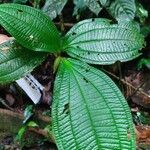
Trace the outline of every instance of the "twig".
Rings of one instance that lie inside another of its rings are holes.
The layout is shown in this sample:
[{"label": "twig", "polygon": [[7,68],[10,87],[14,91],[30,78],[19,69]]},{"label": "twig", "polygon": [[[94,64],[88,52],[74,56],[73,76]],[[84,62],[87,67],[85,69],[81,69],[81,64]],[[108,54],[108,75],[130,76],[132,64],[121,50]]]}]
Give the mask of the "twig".
[{"label": "twig", "polygon": [[[123,84],[124,84],[128,86],[138,92],[138,93],[144,95],[142,96],[150,97],[150,95],[146,94],[145,92],[141,91],[139,87],[137,88],[135,87],[131,84],[123,79],[120,80]],[[103,69],[103,71],[110,75],[116,79],[119,80],[119,78],[120,77],[118,77],[112,73]]]},{"label": "twig", "polygon": [[[72,23],[64,23],[62,24],[66,27],[73,27],[75,25]],[[59,22],[55,22],[55,25],[59,25],[60,27],[61,23]]]},{"label": "twig", "polygon": [[0,97],[0,103],[6,107],[8,109],[12,111],[14,110],[6,104],[5,100]]},{"label": "twig", "polygon": [[117,62],[119,73],[119,83],[121,87],[123,93],[124,93],[124,89],[122,83],[121,85],[122,74],[121,63],[119,61]]},{"label": "twig", "polygon": [[65,31],[65,27],[63,17],[62,12],[59,16],[60,24],[61,32],[64,33]]},{"label": "twig", "polygon": [[139,89],[143,87],[141,86],[143,86],[145,82],[144,81],[141,85],[140,83],[140,87],[139,85],[134,92],[126,98],[128,99],[134,95],[137,94],[135,93],[141,90]]}]

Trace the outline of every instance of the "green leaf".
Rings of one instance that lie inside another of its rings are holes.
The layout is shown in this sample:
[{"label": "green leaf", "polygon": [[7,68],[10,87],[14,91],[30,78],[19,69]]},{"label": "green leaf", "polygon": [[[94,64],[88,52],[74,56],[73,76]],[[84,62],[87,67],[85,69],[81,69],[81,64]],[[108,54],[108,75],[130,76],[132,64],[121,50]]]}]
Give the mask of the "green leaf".
[{"label": "green leaf", "polygon": [[144,40],[143,36],[139,33],[139,30],[136,25],[130,22],[126,22],[124,23],[122,22],[118,24],[111,24],[111,21],[106,19],[89,19],[80,22],[73,27],[67,34],[66,37],[66,41],[64,41],[64,50],[71,56],[92,64],[111,64],[117,62],[115,61],[119,61],[123,62],[131,60],[139,56],[141,54],[137,51],[140,50],[143,46]]},{"label": "green leaf", "polygon": [[24,5],[14,4],[1,4],[0,7],[0,25],[2,25],[17,41],[19,43],[23,46],[29,49],[31,49],[37,51],[44,51],[53,52],[61,50],[61,41],[60,36],[55,26],[49,18],[49,17],[44,14],[39,10]]},{"label": "green leaf", "polygon": [[99,4],[98,1],[94,0],[88,0],[88,2],[86,4],[87,7],[94,13],[98,16],[99,12],[103,9],[102,8]]},{"label": "green leaf", "polygon": [[58,149],[63,150],[114,150],[135,150],[135,137],[133,125],[131,115],[127,104],[123,96],[120,91],[110,78],[102,72],[79,61],[70,59],[62,61],[57,75],[54,87],[54,94],[52,108],[53,130]]},{"label": "green leaf", "polygon": [[31,127],[34,128],[38,127],[38,124],[36,122],[32,121],[31,121],[27,123],[27,127]]},{"label": "green leaf", "polygon": [[105,7],[106,9],[110,14],[113,17],[117,20],[119,21],[123,20],[124,21],[129,21],[134,19],[136,10],[135,1],[133,0],[102,0],[74,0],[75,7],[74,12],[75,15],[77,15],[79,11],[83,10],[87,7],[94,13],[97,15],[99,14],[99,13],[102,9],[102,7]]},{"label": "green leaf", "polygon": [[83,10],[87,7],[88,8],[94,13],[97,15],[99,14],[99,13],[102,9],[100,5],[97,0],[74,0],[75,7],[74,10],[74,15],[77,15],[79,11]]},{"label": "green leaf", "polygon": [[109,0],[99,0],[100,4],[103,6],[105,6]]},{"label": "green leaf", "polygon": [[26,75],[30,72],[38,65],[42,62],[47,55],[46,53],[38,52],[31,51],[27,49],[22,47],[13,40],[11,40],[2,44],[0,44],[0,83],[5,83],[9,82],[14,81]]},{"label": "green leaf", "polygon": [[141,27],[141,32],[146,38],[149,34],[150,36],[150,25],[143,25],[145,26]]},{"label": "green leaf", "polygon": [[148,12],[138,1],[136,4],[136,17],[138,17],[141,23],[144,23],[146,18],[148,18]]},{"label": "green leaf", "polygon": [[129,21],[130,21],[134,19],[136,10],[135,1],[136,0],[113,0],[115,1],[110,1],[110,3],[109,7],[106,8],[111,15],[119,21],[121,20],[126,21],[124,20]]},{"label": "green leaf", "polygon": [[16,138],[20,143],[21,144],[23,144],[24,140],[25,139],[23,139],[27,128],[25,127],[27,126],[22,126],[19,130],[17,135]]},{"label": "green leaf", "polygon": [[150,69],[150,58],[145,59],[147,58],[142,58],[139,62],[137,67],[139,71],[143,66],[145,66]]},{"label": "green leaf", "polygon": [[[74,6],[75,4],[73,15],[77,15],[78,13],[86,8],[86,2],[85,4],[84,0],[73,0]],[[87,3],[87,0],[86,1]]]},{"label": "green leaf", "polygon": [[44,12],[52,19],[56,18],[58,14],[59,15],[60,14],[67,2],[67,0],[47,0],[45,4],[42,9],[43,11]]},{"label": "green leaf", "polygon": [[141,124],[144,125],[142,124],[146,125],[150,125],[150,120],[149,115],[145,112],[139,111],[141,112],[137,112],[134,117],[134,121],[135,120],[137,124]]},{"label": "green leaf", "polygon": [[33,112],[33,105],[29,105],[25,108],[24,113],[24,118],[23,122],[24,124],[32,117],[34,113]]}]

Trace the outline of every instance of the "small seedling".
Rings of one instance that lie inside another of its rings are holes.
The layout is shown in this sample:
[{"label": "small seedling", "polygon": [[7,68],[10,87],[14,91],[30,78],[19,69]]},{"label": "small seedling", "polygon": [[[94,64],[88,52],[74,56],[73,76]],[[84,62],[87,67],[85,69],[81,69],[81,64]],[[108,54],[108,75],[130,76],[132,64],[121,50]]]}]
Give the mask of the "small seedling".
[{"label": "small seedling", "polygon": [[[134,59],[140,55],[139,51],[143,46],[144,40],[137,27],[137,25],[129,21],[124,22],[124,21],[115,24],[110,20],[102,18],[88,19],[80,22],[73,26],[67,34],[63,36],[59,32],[52,21],[44,14],[39,10],[30,7],[17,4],[2,4],[0,7],[0,23],[15,39],[4,43],[0,45],[0,83],[2,84],[14,81],[23,77],[29,73],[45,59],[49,53],[57,54],[59,58],[56,64],[57,68],[55,68],[56,76],[53,93],[52,114],[52,131],[59,150],[65,149],[66,150],[85,150],[83,149],[89,150],[94,149],[98,150],[102,149],[119,150],[134,150],[136,149],[134,128],[130,111],[126,101],[121,92],[111,79],[103,72],[87,64],[107,65],[115,63],[116,61],[125,62]],[[70,58],[63,57],[60,53],[66,53]],[[7,47],[7,51],[3,50]]]}]

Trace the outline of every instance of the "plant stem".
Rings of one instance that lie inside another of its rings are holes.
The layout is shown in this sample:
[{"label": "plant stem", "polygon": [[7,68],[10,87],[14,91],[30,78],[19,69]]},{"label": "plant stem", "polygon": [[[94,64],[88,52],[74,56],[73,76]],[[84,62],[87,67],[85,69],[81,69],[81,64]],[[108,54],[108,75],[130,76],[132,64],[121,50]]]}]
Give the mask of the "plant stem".
[{"label": "plant stem", "polygon": [[[64,27],[73,27],[75,25],[72,23],[64,23]],[[55,22],[55,26],[56,25],[60,26],[61,25],[60,22]]]},{"label": "plant stem", "polygon": [[121,86],[121,90],[124,94],[124,89],[122,83],[121,85],[121,80],[123,76],[122,76],[121,63],[119,62],[117,62],[119,73],[119,85]]},{"label": "plant stem", "polygon": [[64,21],[62,13],[59,15],[60,24],[61,32],[64,33],[65,33],[65,28]]},{"label": "plant stem", "polygon": [[33,7],[39,9],[40,7],[39,8],[40,0],[34,0]]}]

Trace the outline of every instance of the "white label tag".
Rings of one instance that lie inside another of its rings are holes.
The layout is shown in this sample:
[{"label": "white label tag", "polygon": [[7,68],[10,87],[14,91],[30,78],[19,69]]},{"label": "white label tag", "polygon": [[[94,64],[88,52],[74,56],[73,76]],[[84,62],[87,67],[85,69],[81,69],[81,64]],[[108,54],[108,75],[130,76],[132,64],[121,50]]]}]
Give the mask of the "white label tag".
[{"label": "white label tag", "polygon": [[16,80],[17,83],[25,92],[31,99],[36,105],[40,100],[42,95],[42,92],[44,88],[31,74],[29,74],[24,77],[18,80]]}]

